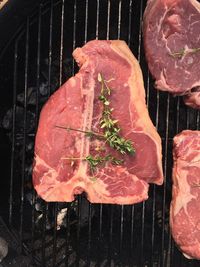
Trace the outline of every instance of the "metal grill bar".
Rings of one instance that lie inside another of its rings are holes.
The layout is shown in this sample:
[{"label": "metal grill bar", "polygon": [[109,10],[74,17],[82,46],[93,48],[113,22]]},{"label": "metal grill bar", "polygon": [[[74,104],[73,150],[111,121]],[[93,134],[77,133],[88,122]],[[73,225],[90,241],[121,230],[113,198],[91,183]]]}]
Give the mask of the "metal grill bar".
[{"label": "metal grill bar", "polygon": [[128,32],[128,46],[130,46],[131,34],[131,27],[132,29],[131,25],[132,13],[132,0],[130,0],[129,5],[129,17]]},{"label": "metal grill bar", "polygon": [[65,260],[65,266],[68,267],[69,265],[68,266],[69,252],[69,241],[70,229],[69,216],[69,212],[67,212],[66,219],[66,227],[67,225],[66,230],[66,234],[65,239],[66,237],[65,251],[66,255]]},{"label": "metal grill bar", "polygon": [[52,36],[53,20],[53,0],[51,0],[50,13],[49,30],[49,47],[48,64],[48,96],[50,96],[51,92],[51,75],[52,59]]},{"label": "metal grill bar", "polygon": [[11,160],[11,168],[10,181],[9,208],[9,225],[12,226],[13,207],[13,188],[14,170],[14,166],[15,148],[15,136],[16,118],[16,100],[17,82],[17,77],[18,51],[18,42],[15,42],[14,53],[14,61],[13,86],[13,105],[12,124],[12,141]]},{"label": "metal grill bar", "polygon": [[130,250],[131,254],[130,252],[130,265],[132,261],[132,251],[134,251],[134,228],[135,224],[134,221],[135,223],[134,217],[135,219],[135,209],[134,205],[132,205],[131,210],[131,230],[130,228],[131,232],[130,230],[131,235]]},{"label": "metal grill bar", "polygon": [[107,16],[107,30],[106,39],[108,40],[109,39],[110,27],[110,4],[111,6],[110,0],[108,0]]},{"label": "metal grill bar", "polygon": [[62,73],[63,67],[62,69],[63,63],[63,38],[64,24],[65,4],[65,0],[62,0],[61,15],[61,27],[60,42],[61,43],[60,46],[60,54],[59,67],[60,71],[59,76],[59,86],[61,86],[62,82]]},{"label": "metal grill bar", "polygon": [[[36,125],[35,132],[37,129],[39,114],[39,92],[40,74],[40,57],[41,33],[41,10],[42,6],[40,4],[38,12],[38,28],[37,47],[37,61],[36,80],[36,108],[35,112],[36,116],[35,119],[36,123],[34,124]],[[34,256],[34,251],[35,233],[35,222],[36,224],[35,217],[35,211],[36,197],[36,193],[34,190],[32,200],[33,207],[32,208],[32,235],[31,233],[32,239],[32,261]]]},{"label": "metal grill bar", "polygon": [[124,205],[121,206],[121,211],[120,218],[121,216],[120,221],[120,232],[119,247],[120,247],[119,254],[122,255],[123,247],[123,235],[124,221]]},{"label": "metal grill bar", "polygon": [[77,249],[76,254],[77,252],[75,266],[78,267],[79,267],[80,255],[80,246],[79,242],[80,238],[80,230],[81,214],[81,196],[78,196],[78,218],[77,233],[77,245],[76,243]]},{"label": "metal grill bar", "polygon": [[170,100],[170,96],[168,93],[167,98],[166,116],[166,125],[165,138],[164,163],[164,177],[163,194],[163,198],[162,215],[162,236],[161,253],[161,262],[162,266],[164,266],[165,256],[165,251],[164,253],[165,247],[165,243],[164,245],[165,239],[165,217],[166,199],[166,180],[167,170],[168,152],[168,143],[169,125],[169,114]]},{"label": "metal grill bar", "polygon": [[[76,44],[76,28],[77,12],[77,2],[78,1],[74,0],[74,15],[73,20],[74,18],[73,29],[73,51],[74,51]],[[75,62],[73,58],[72,73],[73,76],[74,74]]]},{"label": "metal grill bar", "polygon": [[46,253],[45,249],[46,243],[46,224],[47,218],[48,204],[45,203],[43,207],[43,214],[42,229],[42,266],[46,267],[44,266],[46,266],[46,256],[45,258]]},{"label": "metal grill bar", "polygon": [[98,39],[99,31],[99,0],[97,0],[97,4],[96,15],[97,13],[96,18],[96,39]]},{"label": "metal grill bar", "polygon": [[176,133],[180,132],[179,131],[179,119],[180,113],[179,115],[180,107],[180,97],[178,97],[177,104],[176,117],[177,117],[176,120],[177,118],[176,127]]},{"label": "metal grill bar", "polygon": [[[144,242],[144,234],[145,212],[145,202],[143,202],[142,205],[142,216],[141,221],[142,219],[141,230],[141,245],[140,262],[140,266],[143,266],[143,258]],[[138,54],[138,58],[139,64],[141,61],[141,49],[142,43],[142,27],[143,11],[143,0],[141,0],[140,7],[140,14],[139,33],[139,37]]]},{"label": "metal grill bar", "polygon": [[104,205],[100,204],[99,211],[99,237],[101,241],[102,235],[102,210],[103,206]]},{"label": "metal grill bar", "polygon": [[55,266],[56,264],[57,248],[57,221],[58,209],[58,205],[56,202],[54,205],[54,224],[53,239],[53,260],[52,265]]},{"label": "metal grill bar", "polygon": [[120,39],[121,27],[121,16],[122,8],[122,4],[121,0],[119,1],[118,10],[118,37],[116,38]]},{"label": "metal grill bar", "polygon": [[87,261],[87,266],[89,267],[90,265],[91,259],[90,255],[91,245],[91,235],[92,223],[91,214],[92,206],[89,202],[88,220],[88,246]]},{"label": "metal grill bar", "polygon": [[200,111],[198,111],[197,118],[197,124],[196,127],[198,131],[200,128]]},{"label": "metal grill bar", "polygon": [[113,243],[113,215],[114,209],[113,211],[114,207],[112,206],[111,205],[110,212],[110,228],[109,237],[109,241],[108,256],[108,263],[110,267],[112,267],[112,259]]},{"label": "metal grill bar", "polygon": [[24,85],[24,109],[23,128],[23,143],[22,158],[22,162],[21,189],[21,195],[20,214],[20,231],[19,229],[20,235],[20,250],[22,250],[23,240],[23,217],[24,207],[23,209],[24,201],[24,187],[25,175],[25,171],[26,151],[26,132],[27,112],[27,100],[28,72],[28,66],[29,58],[28,60],[29,54],[29,17],[27,18],[26,27],[26,38],[25,57],[25,73],[24,78],[25,76]]},{"label": "metal grill bar", "polygon": [[86,0],[85,7],[85,30],[84,43],[88,42],[87,41],[87,37],[88,27],[87,29],[88,21],[88,0]]},{"label": "metal grill bar", "polygon": [[[152,214],[152,228],[151,245],[152,246],[151,253],[151,263],[153,266],[154,260],[154,253],[155,231],[155,227],[156,205],[156,187],[157,186],[153,185],[153,197]],[[156,129],[158,129],[159,123],[159,107],[160,97],[160,93],[161,92],[157,91],[156,96]],[[149,78],[149,70],[148,72],[148,80]]]},{"label": "metal grill bar", "polygon": [[138,39],[139,37],[138,53],[138,60],[140,64],[141,56],[141,52],[142,36],[142,28],[143,12],[143,0],[141,0],[140,5],[140,14],[139,29],[139,34]]}]

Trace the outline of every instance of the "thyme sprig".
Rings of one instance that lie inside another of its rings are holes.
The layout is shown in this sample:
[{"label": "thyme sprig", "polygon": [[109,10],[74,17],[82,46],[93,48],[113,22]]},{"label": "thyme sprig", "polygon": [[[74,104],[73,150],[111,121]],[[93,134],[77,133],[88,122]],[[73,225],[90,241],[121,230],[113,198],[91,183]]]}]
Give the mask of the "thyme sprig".
[{"label": "thyme sprig", "polygon": [[73,161],[78,160],[84,160],[88,162],[90,167],[91,172],[94,173],[98,165],[108,162],[112,163],[114,165],[119,165],[123,163],[123,160],[118,159],[109,154],[103,157],[99,155],[94,156],[90,155],[87,156],[82,158],[80,157],[65,157],[61,159],[64,159]]},{"label": "thyme sprig", "polygon": [[173,57],[174,58],[178,58],[180,59],[184,56],[188,54],[192,54],[195,53],[200,52],[200,48],[195,48],[187,50],[184,48],[180,49],[179,51],[170,53],[169,55]]},{"label": "thyme sprig", "polygon": [[64,126],[55,125],[56,128],[59,128],[64,129],[70,131],[74,131],[78,132],[85,133],[86,136],[90,137],[95,136],[100,138],[104,138],[104,135],[101,134],[93,131],[85,131],[83,130],[70,127]]},{"label": "thyme sprig", "polygon": [[[56,125],[55,127],[71,131],[75,131],[83,133],[89,137],[93,137],[93,136],[97,138],[104,139],[110,146],[118,151],[122,154],[129,154],[134,155],[135,151],[131,141],[121,137],[119,133],[121,130],[118,125],[118,120],[114,119],[112,116],[113,107],[112,109],[110,106],[109,96],[111,95],[111,90],[107,84],[109,81],[106,82],[101,74],[98,75],[98,80],[101,84],[101,93],[99,99],[103,104],[103,110],[102,115],[100,121],[100,126],[103,130],[103,134],[92,131],[85,131],[80,129],[76,129],[71,127],[63,126]],[[65,157],[61,159],[71,160],[72,164],[76,160],[86,160],[89,164],[91,173],[93,174],[98,166],[107,162],[117,165],[121,165],[124,161],[123,159],[118,159],[113,156],[109,154],[103,157],[99,155],[89,155],[83,158],[77,157]],[[94,175],[93,179],[95,180],[96,178]]]},{"label": "thyme sprig", "polygon": [[133,146],[131,141],[121,137],[119,133],[121,129],[120,129],[118,125],[118,120],[114,119],[113,120],[112,114],[113,108],[110,108],[110,102],[108,98],[111,94],[111,90],[108,86],[101,73],[98,76],[98,80],[101,84],[101,93],[99,97],[99,99],[103,104],[103,109],[102,116],[100,120],[100,126],[104,131],[104,136],[106,140],[106,142],[108,142],[110,146],[118,151],[122,154],[127,154],[127,153],[132,155],[136,152]]}]

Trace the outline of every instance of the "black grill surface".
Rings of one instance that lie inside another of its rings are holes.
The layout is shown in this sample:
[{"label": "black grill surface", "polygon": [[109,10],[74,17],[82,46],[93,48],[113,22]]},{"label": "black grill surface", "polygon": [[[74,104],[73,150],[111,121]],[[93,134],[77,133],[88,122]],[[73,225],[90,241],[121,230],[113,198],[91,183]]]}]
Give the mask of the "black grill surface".
[{"label": "black grill surface", "polygon": [[[186,107],[180,97],[173,97],[167,93],[157,92],[153,86],[153,80],[149,74],[144,55],[141,27],[142,23],[142,17],[146,4],[145,0],[56,0],[43,2],[36,8],[32,15],[28,17],[2,55],[0,62],[0,118],[1,122],[0,137],[1,150],[0,159],[2,164],[0,184],[1,192],[0,200],[2,216],[18,242],[21,253],[30,256],[32,260],[32,266],[71,267],[152,267],[190,267],[200,266],[199,261],[185,259],[175,245],[171,237],[169,227],[169,208],[171,197],[172,138],[183,129],[200,129],[200,115],[198,111]],[[47,203],[40,199],[33,190],[31,173],[34,148],[34,141],[40,110],[51,94],[64,82],[78,70],[72,58],[72,51],[77,47],[92,39],[121,39],[125,40],[140,63],[143,72],[146,91],[146,98],[151,118],[162,138],[163,152],[163,165],[165,177],[165,182],[163,186],[150,185],[149,198],[146,202],[135,205],[122,206],[116,205],[93,205],[88,202],[84,195],[78,196],[73,203]]]}]

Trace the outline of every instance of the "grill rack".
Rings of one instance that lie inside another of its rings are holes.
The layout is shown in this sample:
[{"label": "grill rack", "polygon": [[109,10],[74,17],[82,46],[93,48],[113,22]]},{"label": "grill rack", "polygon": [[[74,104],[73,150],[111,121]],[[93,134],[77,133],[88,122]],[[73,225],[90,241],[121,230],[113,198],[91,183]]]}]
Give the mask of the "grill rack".
[{"label": "grill rack", "polygon": [[[200,113],[185,106],[179,97],[175,98],[166,93],[156,91],[153,87],[153,82],[145,62],[141,29],[143,12],[147,1],[125,0],[64,0],[56,1],[50,0],[40,4],[19,30],[11,43],[1,56],[1,67],[2,73],[8,73],[10,81],[2,79],[2,84],[8,87],[12,95],[7,97],[12,115],[9,119],[12,127],[6,129],[6,133],[11,141],[10,154],[10,177],[9,192],[4,193],[9,197],[9,207],[7,216],[10,226],[16,234],[21,251],[31,255],[34,266],[56,266],[83,266],[87,267],[92,266],[124,266],[128,267],[161,266],[188,266],[199,266],[199,262],[185,259],[176,247],[169,233],[169,207],[171,196],[172,142],[173,136],[184,129],[200,129]],[[75,47],[81,46],[88,41],[95,38],[100,39],[124,39],[140,62],[143,73],[147,100],[150,116],[162,138],[164,175],[166,179],[163,186],[150,185],[149,200],[140,204],[127,206],[89,204],[83,195],[77,197],[73,204],[67,203],[46,203],[37,197],[30,184],[31,174],[26,172],[33,158],[33,147],[29,148],[33,143],[41,107],[51,94],[67,79],[76,72],[78,68],[72,59],[71,54]],[[67,207],[67,212],[60,230],[57,230],[58,225],[57,221],[58,213]],[[29,104],[31,87],[34,94],[32,98],[33,104]],[[13,64],[8,65],[8,57]],[[41,87],[47,91],[41,93]],[[28,125],[30,120],[33,125]]]}]

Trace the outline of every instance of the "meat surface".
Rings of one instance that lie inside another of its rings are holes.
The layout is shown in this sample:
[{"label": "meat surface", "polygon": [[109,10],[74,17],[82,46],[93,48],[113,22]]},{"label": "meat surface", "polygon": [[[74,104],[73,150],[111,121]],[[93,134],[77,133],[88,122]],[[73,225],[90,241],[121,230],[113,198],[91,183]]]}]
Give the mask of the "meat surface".
[{"label": "meat surface", "polygon": [[151,73],[155,79],[155,87],[160,90],[168,91],[176,95],[188,95],[184,99],[186,104],[194,108],[200,109],[200,94],[198,89],[200,85],[200,67],[199,63],[200,57],[200,4],[195,0],[148,0],[147,6],[144,15],[144,20],[143,27],[145,52],[149,68]]},{"label": "meat surface", "polygon": [[[150,119],[145,102],[145,94],[141,70],[137,61],[124,41],[99,41],[95,40],[89,42],[81,48],[78,48],[72,53],[80,68],[79,72],[71,78],[53,94],[42,109],[35,141],[35,152],[33,174],[33,183],[38,194],[47,201],[64,201],[69,202],[74,200],[74,195],[86,192],[88,200],[93,203],[133,204],[148,199],[148,183],[154,183],[159,185],[163,183],[161,144],[160,138]],[[112,117],[117,120],[121,130],[120,134],[125,138],[132,141],[136,151],[134,155],[123,155],[109,146],[108,142],[94,137],[89,137],[83,132],[62,129],[55,126],[69,127],[102,134],[102,128],[100,128],[100,121],[104,107],[99,99],[101,92],[101,84],[99,80],[99,75],[103,76],[111,91],[109,101],[112,108]],[[84,160],[88,155],[105,157],[107,154],[124,161],[117,166],[109,162],[98,166],[94,174],[88,161]]]},{"label": "meat surface", "polygon": [[185,130],[174,138],[174,145],[173,154],[174,158],[173,175],[173,192],[170,213],[170,223],[172,236],[184,255],[188,258],[200,259],[200,186],[200,131]]}]

